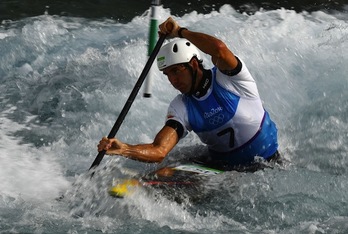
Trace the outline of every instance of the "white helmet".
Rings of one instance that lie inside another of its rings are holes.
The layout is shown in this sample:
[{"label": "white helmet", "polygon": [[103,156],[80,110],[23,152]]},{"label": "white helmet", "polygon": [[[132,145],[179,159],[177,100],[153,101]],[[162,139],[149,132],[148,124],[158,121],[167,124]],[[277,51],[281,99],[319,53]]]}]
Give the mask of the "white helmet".
[{"label": "white helmet", "polygon": [[194,44],[189,41],[185,39],[179,39],[170,42],[163,46],[160,50],[157,56],[157,65],[160,71],[172,65],[184,63],[188,63],[193,57],[197,57],[197,58],[200,62],[201,60],[200,54],[198,49]]}]

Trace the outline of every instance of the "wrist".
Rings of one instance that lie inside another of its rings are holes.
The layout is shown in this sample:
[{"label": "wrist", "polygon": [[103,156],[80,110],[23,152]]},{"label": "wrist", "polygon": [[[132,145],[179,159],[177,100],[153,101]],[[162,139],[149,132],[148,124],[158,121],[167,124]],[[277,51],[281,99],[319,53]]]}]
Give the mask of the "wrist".
[{"label": "wrist", "polygon": [[184,38],[184,35],[183,37],[182,32],[185,30],[189,30],[187,28],[183,27],[181,27],[178,31],[178,35],[180,38]]}]

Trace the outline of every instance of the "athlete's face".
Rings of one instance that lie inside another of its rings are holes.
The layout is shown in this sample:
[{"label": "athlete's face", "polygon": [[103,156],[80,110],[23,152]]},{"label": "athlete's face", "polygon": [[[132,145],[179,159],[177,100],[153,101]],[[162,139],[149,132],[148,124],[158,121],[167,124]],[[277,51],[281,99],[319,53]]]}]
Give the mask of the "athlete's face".
[{"label": "athlete's face", "polygon": [[173,87],[180,91],[182,93],[189,93],[191,87],[192,79],[190,70],[182,64],[178,64],[180,65],[173,65],[168,67],[163,70],[163,74],[167,76]]}]

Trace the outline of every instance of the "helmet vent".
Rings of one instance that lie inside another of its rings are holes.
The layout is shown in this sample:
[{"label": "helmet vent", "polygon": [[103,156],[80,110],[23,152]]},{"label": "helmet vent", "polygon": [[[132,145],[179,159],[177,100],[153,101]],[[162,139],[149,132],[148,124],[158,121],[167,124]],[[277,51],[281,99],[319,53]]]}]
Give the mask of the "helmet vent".
[{"label": "helmet vent", "polygon": [[173,48],[173,52],[176,53],[178,52],[178,47],[176,43]]},{"label": "helmet vent", "polygon": [[186,45],[189,46],[190,46],[190,42],[186,42]]}]

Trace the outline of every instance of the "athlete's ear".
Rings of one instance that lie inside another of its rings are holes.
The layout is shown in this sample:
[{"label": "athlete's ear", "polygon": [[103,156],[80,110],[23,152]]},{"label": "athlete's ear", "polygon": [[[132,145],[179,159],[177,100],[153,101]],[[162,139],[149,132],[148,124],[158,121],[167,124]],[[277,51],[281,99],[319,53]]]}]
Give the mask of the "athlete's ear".
[{"label": "athlete's ear", "polygon": [[199,63],[196,58],[194,58],[191,60],[191,64],[194,70],[198,69],[199,65]]}]

